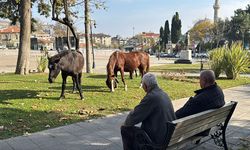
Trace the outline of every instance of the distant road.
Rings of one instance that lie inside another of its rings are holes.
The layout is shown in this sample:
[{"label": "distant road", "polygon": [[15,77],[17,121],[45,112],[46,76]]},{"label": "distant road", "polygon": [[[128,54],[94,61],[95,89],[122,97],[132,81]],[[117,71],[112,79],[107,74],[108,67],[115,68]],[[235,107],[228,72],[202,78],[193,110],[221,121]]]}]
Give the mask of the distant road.
[{"label": "distant road", "polygon": [[[15,72],[16,65],[17,61],[18,50],[13,50],[5,49],[7,50],[0,49],[0,73],[6,73]],[[95,65],[96,67],[93,72],[96,73],[101,73],[105,74],[106,72],[106,65],[108,61],[109,57],[115,50],[96,50],[95,53]],[[35,50],[31,50],[30,57],[30,67],[29,67],[31,71],[36,70],[38,63],[38,61],[42,53],[40,53],[40,51]],[[161,58],[159,61],[155,56],[151,56],[150,59],[150,66],[163,65],[167,63],[174,63],[174,59],[169,59]],[[49,55],[51,55],[51,56],[57,53],[56,51],[49,51]],[[84,71],[85,73],[86,69],[84,66]]]}]

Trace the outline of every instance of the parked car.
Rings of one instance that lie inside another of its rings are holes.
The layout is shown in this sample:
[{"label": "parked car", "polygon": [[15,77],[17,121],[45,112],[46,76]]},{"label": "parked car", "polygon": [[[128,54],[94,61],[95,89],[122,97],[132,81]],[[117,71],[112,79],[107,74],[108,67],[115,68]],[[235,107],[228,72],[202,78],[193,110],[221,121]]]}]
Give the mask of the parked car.
[{"label": "parked car", "polygon": [[202,58],[208,58],[209,57],[207,53],[199,53],[198,52],[197,57]]},{"label": "parked car", "polygon": [[0,45],[0,49],[6,49],[6,45]]},{"label": "parked car", "polygon": [[175,58],[180,58],[180,55],[177,53],[175,56]]},{"label": "parked car", "polygon": [[160,57],[168,57],[170,55],[166,53],[162,53],[161,52]]}]

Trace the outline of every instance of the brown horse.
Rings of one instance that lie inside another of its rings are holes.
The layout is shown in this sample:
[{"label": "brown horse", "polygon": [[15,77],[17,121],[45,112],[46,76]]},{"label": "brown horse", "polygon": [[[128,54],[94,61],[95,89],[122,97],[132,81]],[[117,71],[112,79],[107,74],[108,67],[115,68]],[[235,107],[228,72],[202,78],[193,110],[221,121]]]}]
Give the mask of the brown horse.
[{"label": "brown horse", "polygon": [[129,72],[130,74],[130,78],[132,78],[132,75],[134,71],[138,68],[142,78],[144,74],[149,71],[149,56],[146,52],[136,51],[127,53],[125,52],[115,51],[117,52],[112,53],[109,59],[109,61],[107,65],[107,77],[106,84],[110,89],[112,93],[117,86],[118,81],[115,77],[117,76],[117,72],[120,71],[123,84],[124,84],[125,91],[127,91],[127,86],[124,79],[124,72]]}]

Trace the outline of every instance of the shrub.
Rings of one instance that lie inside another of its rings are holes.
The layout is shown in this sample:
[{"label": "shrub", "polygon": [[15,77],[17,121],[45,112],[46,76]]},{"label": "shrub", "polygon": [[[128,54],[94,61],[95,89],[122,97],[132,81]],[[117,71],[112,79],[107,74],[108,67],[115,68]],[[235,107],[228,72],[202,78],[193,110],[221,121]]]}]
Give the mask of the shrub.
[{"label": "shrub", "polygon": [[225,47],[214,49],[214,50],[210,52],[210,66],[211,68],[215,73],[216,78],[218,78],[221,72],[224,71],[228,79],[236,79],[239,75],[240,72],[245,72],[248,68],[250,66],[249,55],[247,51],[242,48],[240,44],[235,43],[229,48],[225,48]]},{"label": "shrub", "polygon": [[216,79],[218,78],[222,71],[223,61],[224,53],[225,49],[223,48],[217,48],[209,52],[209,56],[210,62],[209,62],[211,69],[212,70],[214,71]]},{"label": "shrub", "polygon": [[223,69],[225,72],[228,79],[236,79],[239,75],[240,72],[245,72],[248,68],[250,65],[249,56],[248,51],[244,50],[240,44],[234,43],[236,44],[232,44],[231,48],[226,50],[224,54],[223,63]]},{"label": "shrub", "polygon": [[46,55],[44,55],[39,58],[41,59],[38,59],[38,68],[37,66],[38,72],[44,72],[46,68],[48,63],[48,59],[47,59]]}]

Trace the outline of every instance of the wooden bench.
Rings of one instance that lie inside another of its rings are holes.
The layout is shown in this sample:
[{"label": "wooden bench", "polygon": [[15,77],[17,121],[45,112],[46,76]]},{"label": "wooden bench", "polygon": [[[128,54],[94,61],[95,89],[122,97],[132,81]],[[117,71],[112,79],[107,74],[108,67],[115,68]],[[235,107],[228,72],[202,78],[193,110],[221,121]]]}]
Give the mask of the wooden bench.
[{"label": "wooden bench", "polygon": [[[145,132],[136,134],[136,139],[136,143],[139,147],[139,149],[157,149],[161,150],[170,149],[182,149],[186,144],[191,142],[195,142],[194,146],[199,145],[211,139],[213,139],[216,145],[222,147],[226,150],[228,149],[226,141],[226,137],[225,134],[228,123],[235,109],[237,102],[232,101],[226,104],[221,108],[209,110],[192,115],[179,119],[175,120],[171,122],[167,122],[168,130],[169,128],[168,136],[164,145],[157,145],[152,142]],[[142,139],[141,141],[140,137],[146,137],[142,143],[149,143],[147,144],[141,144]],[[211,129],[210,133],[205,135],[201,133],[203,133],[210,130]],[[208,139],[205,141],[201,141],[205,137]]]}]

